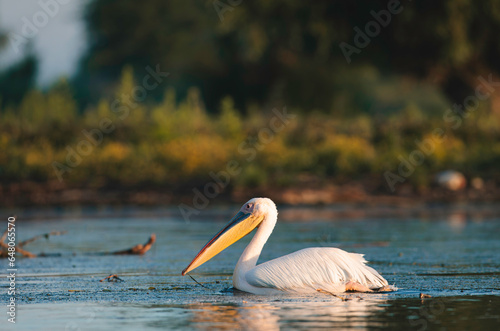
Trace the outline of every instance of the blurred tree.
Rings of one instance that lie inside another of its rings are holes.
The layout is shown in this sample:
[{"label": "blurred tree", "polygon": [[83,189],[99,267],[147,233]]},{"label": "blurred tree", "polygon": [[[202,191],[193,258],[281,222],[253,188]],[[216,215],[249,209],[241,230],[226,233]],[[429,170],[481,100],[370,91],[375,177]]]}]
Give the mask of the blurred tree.
[{"label": "blurred tree", "polygon": [[439,2],[423,1],[404,3],[404,9],[389,27],[387,33],[382,33],[381,45],[385,48],[383,53],[391,67],[400,72],[414,75],[420,78],[426,78],[440,85],[444,91],[452,100],[461,104],[467,96],[474,93],[473,89],[479,85],[478,76],[482,74],[485,79],[491,74],[496,82],[495,78],[500,72],[500,62],[496,60],[500,54],[500,36],[493,31],[500,31],[500,2],[496,0],[487,0],[479,2],[470,0],[448,0]]},{"label": "blurred tree", "polygon": [[17,63],[0,73],[0,106],[4,106],[12,103],[17,104],[21,101],[24,95],[34,86],[37,69],[37,60],[34,55],[30,54]]},{"label": "blurred tree", "polygon": [[[396,73],[410,75],[439,85],[453,100],[461,102],[477,84],[477,75],[500,72],[499,54],[500,2],[493,0],[476,2],[472,0],[418,1],[359,0],[355,2],[335,0],[320,0],[312,2],[293,0],[255,1],[237,2],[233,1],[157,0],[146,0],[140,3],[130,0],[94,0],[89,4],[86,15],[90,44],[89,52],[83,61],[77,81],[81,90],[94,101],[117,80],[123,66],[131,64],[138,78],[145,73],[145,67],[159,64],[161,69],[172,73],[167,82],[176,88],[181,99],[191,85],[199,87],[208,109],[213,111],[224,96],[232,96],[238,109],[245,109],[245,105],[254,102],[258,104],[288,102],[299,108],[331,110],[336,93],[353,68],[369,65],[377,67],[382,73]],[[152,92],[159,100],[164,92],[163,86]],[[353,52],[345,52],[347,43]]]},{"label": "blurred tree", "polygon": [[7,37],[6,37],[5,33],[1,32],[0,33],[0,50],[6,45],[7,41]]}]

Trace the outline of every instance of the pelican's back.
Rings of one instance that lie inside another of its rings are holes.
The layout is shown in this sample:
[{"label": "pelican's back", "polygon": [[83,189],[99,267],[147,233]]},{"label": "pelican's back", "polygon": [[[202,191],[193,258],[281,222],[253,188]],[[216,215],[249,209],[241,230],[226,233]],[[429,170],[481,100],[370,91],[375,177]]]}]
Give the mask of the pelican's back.
[{"label": "pelican's back", "polygon": [[349,253],[337,248],[306,248],[285,256],[260,264],[246,273],[246,278],[249,284],[259,287],[273,288],[286,291],[311,292],[319,289],[332,292],[341,292],[345,290],[345,283],[352,281],[357,282],[370,288],[379,288],[388,285],[387,281],[374,269],[366,265],[362,254]]}]

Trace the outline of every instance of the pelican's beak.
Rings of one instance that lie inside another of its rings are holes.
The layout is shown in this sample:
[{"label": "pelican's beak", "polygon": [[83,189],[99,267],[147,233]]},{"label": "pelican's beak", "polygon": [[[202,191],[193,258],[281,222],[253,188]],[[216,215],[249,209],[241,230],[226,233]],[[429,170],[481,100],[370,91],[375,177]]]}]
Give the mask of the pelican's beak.
[{"label": "pelican's beak", "polygon": [[257,217],[250,213],[245,213],[240,211],[233,217],[229,223],[206,244],[188,266],[187,268],[182,271],[182,276],[206,262],[232,244],[248,234],[261,223],[264,218],[263,216]]}]

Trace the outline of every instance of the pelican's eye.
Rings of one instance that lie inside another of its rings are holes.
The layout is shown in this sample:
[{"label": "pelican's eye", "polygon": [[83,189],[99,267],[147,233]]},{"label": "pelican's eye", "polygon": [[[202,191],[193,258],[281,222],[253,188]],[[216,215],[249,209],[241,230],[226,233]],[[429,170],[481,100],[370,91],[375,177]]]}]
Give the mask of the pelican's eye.
[{"label": "pelican's eye", "polygon": [[247,210],[251,211],[253,207],[253,204],[247,204],[246,207]]}]

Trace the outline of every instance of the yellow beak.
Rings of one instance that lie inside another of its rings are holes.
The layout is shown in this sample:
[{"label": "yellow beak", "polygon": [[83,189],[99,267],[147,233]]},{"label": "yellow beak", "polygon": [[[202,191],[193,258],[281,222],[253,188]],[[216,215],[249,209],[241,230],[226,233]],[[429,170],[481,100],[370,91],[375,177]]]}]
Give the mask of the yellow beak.
[{"label": "yellow beak", "polygon": [[229,223],[206,244],[188,266],[182,271],[182,275],[184,275],[206,262],[225,249],[240,239],[248,234],[261,223],[264,218],[263,216],[258,217],[254,216],[250,213],[244,213],[240,211],[233,217]]}]

